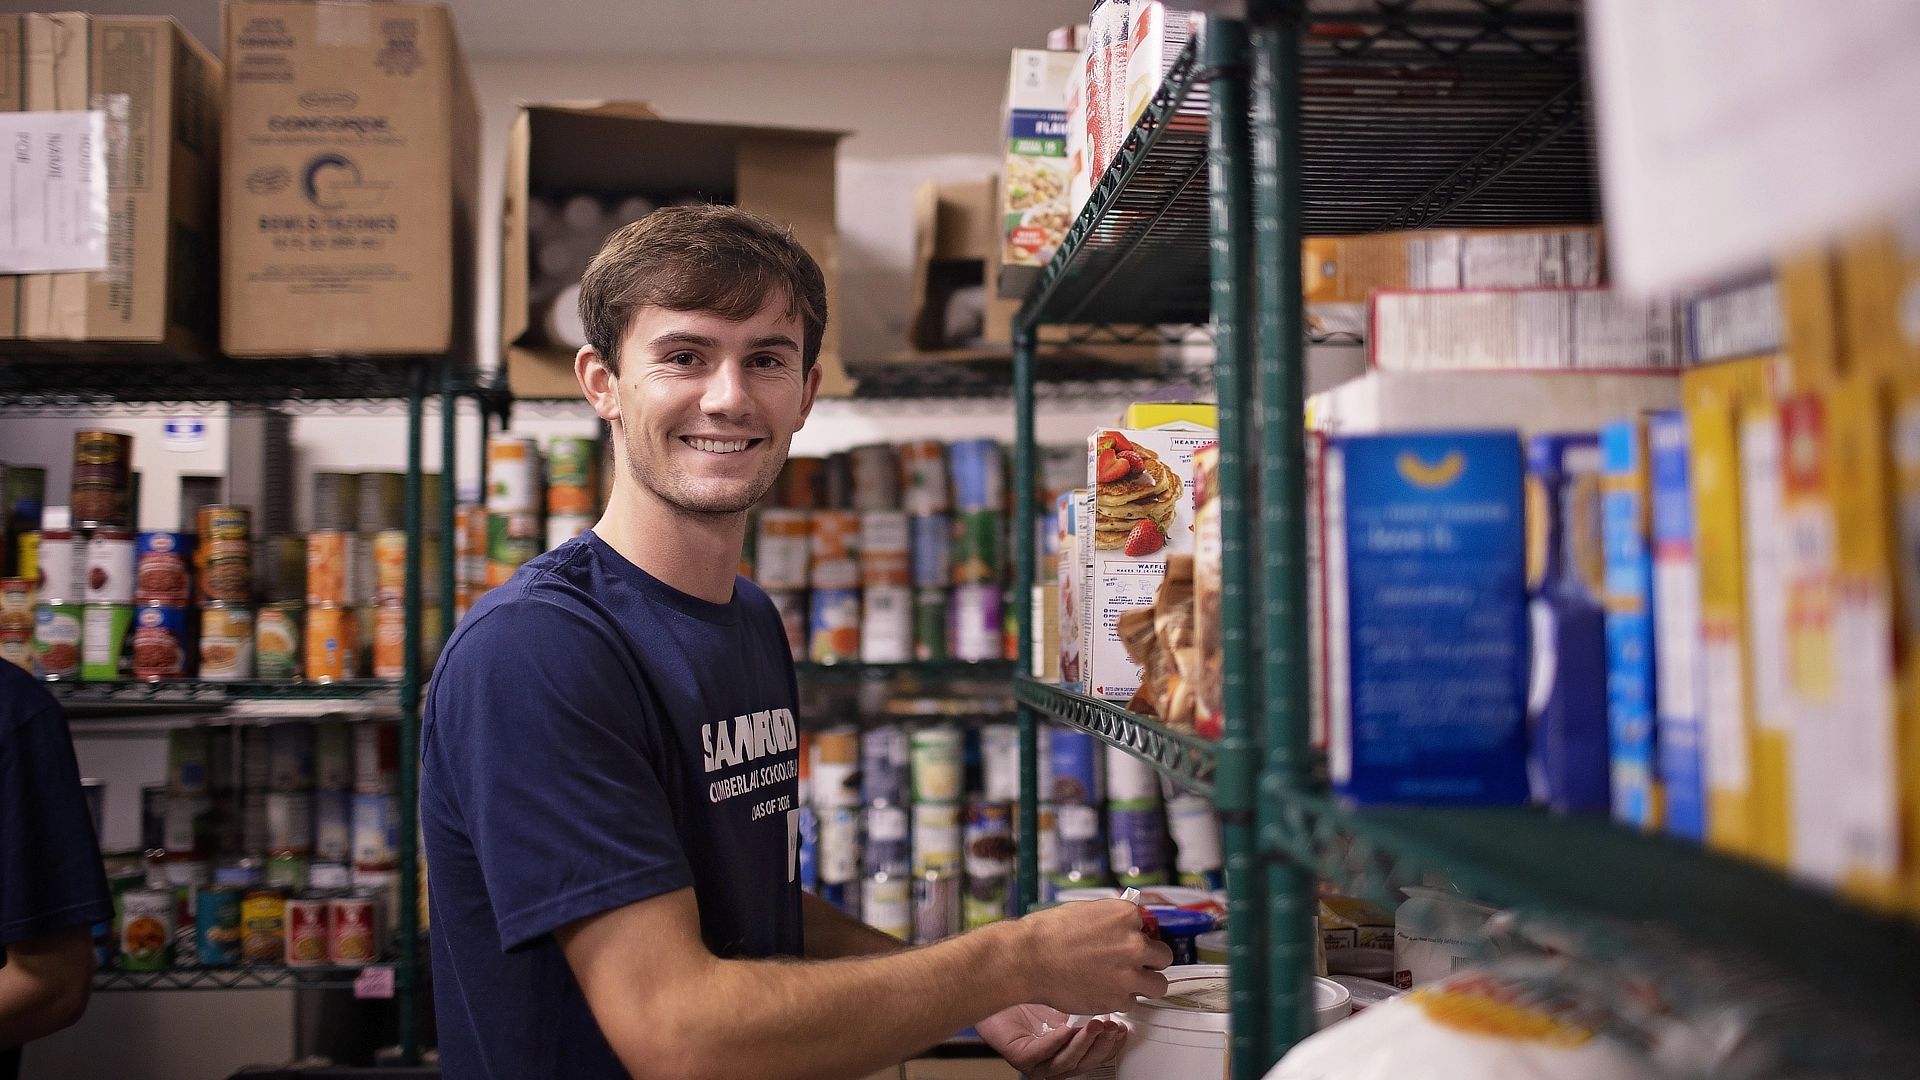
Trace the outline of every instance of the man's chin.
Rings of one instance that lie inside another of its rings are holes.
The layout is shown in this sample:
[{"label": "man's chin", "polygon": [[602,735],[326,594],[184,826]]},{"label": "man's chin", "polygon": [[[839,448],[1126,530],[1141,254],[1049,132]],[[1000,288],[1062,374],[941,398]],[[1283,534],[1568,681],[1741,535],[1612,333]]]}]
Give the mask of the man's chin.
[{"label": "man's chin", "polygon": [[743,481],[722,483],[687,483],[674,486],[673,490],[657,492],[663,499],[684,512],[700,514],[738,514],[750,509],[758,500],[760,493],[754,490],[754,485]]}]

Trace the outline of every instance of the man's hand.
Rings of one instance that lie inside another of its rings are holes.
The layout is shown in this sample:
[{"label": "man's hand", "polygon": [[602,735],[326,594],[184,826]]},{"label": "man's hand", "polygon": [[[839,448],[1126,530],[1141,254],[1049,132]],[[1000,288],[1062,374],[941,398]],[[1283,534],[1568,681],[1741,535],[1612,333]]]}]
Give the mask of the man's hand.
[{"label": "man's hand", "polygon": [[1044,1005],[1027,1004],[1011,1007],[977,1024],[976,1031],[991,1047],[1030,1080],[1058,1080],[1087,1073],[1116,1059],[1125,1042],[1128,1032],[1122,1023],[1094,1018],[1081,1028],[1068,1028],[1068,1015]]},{"label": "man's hand", "polygon": [[1068,903],[1028,915],[1005,926],[1021,935],[1017,953],[1027,977],[1019,997],[1069,1013],[1093,1015],[1130,1009],[1136,996],[1158,998],[1166,994],[1166,979],[1159,971],[1172,964],[1172,952],[1166,944],[1145,934],[1141,909],[1129,901],[1114,899]]}]

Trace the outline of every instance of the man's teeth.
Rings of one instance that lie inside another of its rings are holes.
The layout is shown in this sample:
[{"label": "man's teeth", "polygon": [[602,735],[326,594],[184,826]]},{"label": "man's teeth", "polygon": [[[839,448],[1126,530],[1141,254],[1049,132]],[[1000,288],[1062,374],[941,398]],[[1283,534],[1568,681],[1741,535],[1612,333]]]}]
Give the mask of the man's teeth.
[{"label": "man's teeth", "polygon": [[689,438],[685,440],[695,449],[707,452],[722,453],[729,453],[736,452],[746,449],[750,444],[751,440],[718,440],[695,438]]}]

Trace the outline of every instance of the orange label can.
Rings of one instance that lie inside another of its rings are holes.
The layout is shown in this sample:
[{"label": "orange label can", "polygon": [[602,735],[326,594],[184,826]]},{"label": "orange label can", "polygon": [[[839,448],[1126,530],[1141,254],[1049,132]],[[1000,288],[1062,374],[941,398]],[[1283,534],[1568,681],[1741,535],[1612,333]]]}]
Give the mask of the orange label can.
[{"label": "orange label can", "polygon": [[381,604],[404,602],[407,552],[407,533],[403,530],[384,530],[374,534],[372,549],[374,568],[374,599]]},{"label": "orange label can", "polygon": [[310,606],[307,614],[306,649],[306,674],[308,678],[320,682],[330,682],[354,677],[357,654],[357,617],[351,608],[329,603]]},{"label": "orange label can", "polygon": [[309,533],[307,545],[307,600],[309,604],[343,604],[347,602],[351,564],[352,533],[335,530],[322,530]]},{"label": "orange label can", "polygon": [[397,603],[382,603],[376,611],[373,639],[373,676],[382,679],[398,679],[403,676],[405,663],[405,605]]}]

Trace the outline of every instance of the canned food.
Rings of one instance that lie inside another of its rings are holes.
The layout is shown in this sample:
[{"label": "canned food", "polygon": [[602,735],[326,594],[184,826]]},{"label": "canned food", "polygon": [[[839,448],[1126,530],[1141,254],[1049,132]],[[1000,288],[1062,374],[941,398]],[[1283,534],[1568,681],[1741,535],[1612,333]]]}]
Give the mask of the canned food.
[{"label": "canned food", "polygon": [[328,861],[343,862],[351,858],[353,824],[352,795],[349,791],[324,789],[313,792],[313,854],[316,859]]},{"label": "canned food", "polygon": [[1118,802],[1158,802],[1160,797],[1160,785],[1158,772],[1144,760],[1118,747],[1109,745],[1104,747],[1105,765],[1105,787],[1107,800]]},{"label": "canned food", "polygon": [[307,882],[308,857],[303,855],[287,854],[269,855],[266,861],[264,878],[267,885],[285,889],[292,893],[305,889]]},{"label": "canned food", "polygon": [[901,478],[893,447],[889,444],[882,443],[854,447],[849,453],[852,484],[852,507],[861,511],[893,510],[900,505],[900,486]]},{"label": "canned food", "polygon": [[20,533],[16,541],[17,563],[16,570],[19,576],[31,583],[38,580],[42,534],[38,529]]},{"label": "canned food", "polygon": [[211,798],[205,794],[173,792],[166,795],[162,809],[162,846],[170,858],[181,859],[204,853],[210,846],[207,842],[211,821]]},{"label": "canned food", "polygon": [[808,659],[808,636],[810,621],[807,591],[801,590],[769,590],[767,594],[780,615],[793,660],[797,663]]},{"label": "canned food", "polygon": [[383,950],[398,922],[399,904],[399,874],[393,870],[373,870],[356,867],[352,873],[354,895],[366,895],[376,903],[376,925],[379,936],[376,940],[376,948]]},{"label": "canned food", "polygon": [[919,515],[944,513],[951,508],[945,445],[937,440],[924,440],[900,444],[895,448],[901,475],[902,505],[909,513]]},{"label": "canned food", "polygon": [[395,794],[398,789],[398,730],[395,724],[373,721],[353,724],[353,789],[359,794]]},{"label": "canned food", "polygon": [[314,784],[320,790],[349,790],[353,783],[353,755],[351,730],[347,722],[339,720],[322,720],[314,723],[312,736]]},{"label": "canned food", "polygon": [[238,965],[242,956],[241,902],[243,894],[241,889],[228,885],[218,885],[200,890],[195,899],[196,917],[195,921],[197,958],[200,965],[218,967]]},{"label": "canned food", "polygon": [[539,508],[537,497],[539,489],[539,453],[536,441],[530,438],[502,433],[489,436],[487,448],[488,459],[486,505],[490,513],[537,515]]},{"label": "canned food", "polygon": [[811,560],[810,545],[811,519],[807,511],[775,508],[762,511],[759,517],[755,557],[755,581],[769,590],[805,589],[808,585]]},{"label": "canned food", "polygon": [[485,585],[487,556],[489,516],[483,507],[468,505],[456,509],[456,533],[455,537],[456,577],[459,582],[472,586]]},{"label": "canned food", "polygon": [[288,898],[286,905],[286,963],[290,966],[317,966],[327,964],[330,954],[329,931],[331,902],[328,898],[307,895]]},{"label": "canned food", "polygon": [[868,806],[864,811],[866,831],[866,843],[863,855],[863,871],[869,875],[887,874],[904,878],[911,870],[911,848],[908,810],[898,805]]},{"label": "canned food", "polygon": [[914,943],[919,944],[930,944],[958,934],[962,925],[960,881],[957,874],[916,876],[913,883],[914,903]]},{"label": "canned food", "polygon": [[1223,877],[1224,861],[1219,822],[1210,799],[1197,795],[1181,795],[1167,801],[1167,827],[1176,846],[1175,868],[1181,885],[1209,889],[1217,888]]},{"label": "canned food", "polygon": [[308,679],[323,683],[351,678],[356,674],[358,627],[357,616],[353,609],[332,603],[321,603],[308,606],[305,642],[305,674]]},{"label": "canned food", "polygon": [[927,514],[908,518],[910,575],[912,584],[921,587],[943,587],[951,583],[953,575],[951,558],[953,525],[951,517],[946,514]]},{"label": "canned food", "polygon": [[817,815],[814,809],[803,797],[795,815],[795,824],[797,848],[796,857],[799,883],[804,891],[813,892],[818,889],[817,861]]},{"label": "canned food", "polygon": [[954,660],[973,661],[1001,659],[1005,653],[1005,632],[1002,620],[1002,594],[999,585],[976,584],[956,586],[951,593],[949,646]]},{"label": "canned food", "polygon": [[285,963],[286,954],[287,889],[274,886],[261,886],[246,890],[241,903],[242,961],[251,965],[265,964],[274,965]]},{"label": "canned food", "polygon": [[1053,780],[1052,801],[1059,804],[1094,804],[1103,800],[1105,793],[1102,777],[1103,756],[1100,743],[1091,733],[1078,730],[1056,728],[1051,732],[1050,761]]},{"label": "canned food", "polygon": [[101,431],[76,431],[70,506],[72,524],[86,527],[125,526],[130,520],[132,436],[124,433]]},{"label": "canned food", "polygon": [[486,584],[490,587],[505,584],[521,566],[538,554],[541,537],[539,516],[532,513],[494,514],[488,516]]},{"label": "canned food", "polygon": [[1012,879],[1010,875],[977,876],[970,874],[966,877],[963,890],[962,911],[963,930],[972,930],[1009,918],[1011,914]]},{"label": "canned food", "polygon": [[1059,854],[1057,814],[1053,804],[1044,802],[1039,805],[1037,814],[1038,848],[1038,871],[1041,876],[1043,890],[1050,889],[1051,880],[1059,871]]},{"label": "canned food", "polygon": [[823,507],[836,510],[850,510],[852,506],[852,475],[849,455],[843,451],[828,455],[820,472],[820,489]]},{"label": "canned food", "polygon": [[36,674],[35,664],[34,631],[30,628],[0,627],[0,660],[14,665],[31,674]]},{"label": "canned food", "polygon": [[324,530],[308,533],[306,547],[306,600],[310,605],[349,603],[351,575],[357,539],[356,534],[343,531]]},{"label": "canned food", "polygon": [[199,594],[204,602],[248,603],[253,599],[253,555],[251,542],[246,539],[217,539],[209,541],[203,538],[196,552],[196,563],[200,567]]},{"label": "canned food", "polygon": [[0,579],[0,628],[19,628],[32,629],[34,610],[33,598],[34,582],[24,577]]},{"label": "canned food", "polygon": [[132,673],[134,678],[149,681],[184,677],[187,673],[190,638],[188,608],[143,603],[135,610],[132,637]]},{"label": "canned food", "polygon": [[903,586],[870,586],[863,591],[863,605],[859,635],[860,659],[867,664],[902,663],[912,660],[914,653],[914,605],[913,590]]},{"label": "canned food", "polygon": [[812,802],[817,808],[856,807],[860,800],[860,783],[858,775],[860,748],[858,733],[849,727],[813,733],[811,741],[811,774]]},{"label": "canned food", "polygon": [[331,472],[315,472],[312,478],[311,520],[315,530],[338,531],[353,531],[359,528],[360,494],[360,478],[358,474]]},{"label": "canned food", "polygon": [[84,681],[114,681],[129,678],[131,674],[131,660],[128,643],[133,611],[131,604],[87,604],[82,607],[81,661],[80,677]]},{"label": "canned food", "polygon": [[810,622],[809,653],[815,663],[828,664],[857,661],[860,655],[861,591],[857,588],[815,588],[811,594],[812,613]]},{"label": "canned food", "polygon": [[398,796],[383,794],[355,794],[353,802],[353,861],[357,869],[378,870],[391,869],[397,862],[398,836]]},{"label": "canned food", "polygon": [[304,791],[314,784],[313,724],[306,721],[285,721],[268,725],[266,730],[268,762],[267,786],[274,791]]},{"label": "canned food", "polygon": [[947,447],[955,508],[961,512],[1004,509],[1005,500],[1003,462],[999,442],[989,438],[955,441]]},{"label": "canned food", "polygon": [[1016,848],[1013,836],[1012,805],[1006,802],[977,800],[967,804],[963,838],[964,846],[964,869],[969,878],[1005,878],[1013,872]]},{"label": "canned food", "polygon": [[841,884],[856,880],[860,874],[859,813],[849,806],[818,809],[818,831],[816,861],[818,880],[824,884]]},{"label": "canned food", "polygon": [[567,513],[569,514],[552,514],[548,517],[546,532],[546,550],[552,550],[580,536],[594,525],[595,519],[592,514]]},{"label": "canned food", "polygon": [[870,877],[863,882],[861,919],[867,924],[902,941],[911,941],[913,934],[912,885],[910,879],[902,875],[884,874]]},{"label": "canned food", "polygon": [[957,515],[953,529],[953,544],[950,556],[952,567],[952,582],[957,585],[999,582],[1003,567],[1002,551],[1003,517],[997,510],[967,511]]},{"label": "canned food", "polygon": [[253,609],[243,605],[221,602],[210,602],[201,608],[200,657],[199,678],[210,681],[235,681],[253,678],[253,650],[255,634]]},{"label": "canned food", "polygon": [[175,532],[143,532],[138,535],[135,547],[136,567],[133,599],[137,602],[185,608],[192,600],[190,567],[194,540],[190,534]]},{"label": "canned food", "polygon": [[351,869],[344,861],[321,861],[317,859],[308,868],[308,890],[310,894],[332,896],[345,895],[351,889]]},{"label": "canned food", "polygon": [[1012,724],[987,724],[979,732],[982,773],[982,791],[986,800],[997,802],[1017,802],[1020,797],[1019,728]]},{"label": "canned food", "polygon": [[943,587],[915,589],[913,618],[915,659],[921,661],[939,661],[949,658],[948,638],[949,610],[947,589]]},{"label": "canned food", "polygon": [[382,679],[399,679],[403,677],[405,669],[406,609],[399,603],[385,603],[376,608],[373,641],[373,676]]},{"label": "canned food", "polygon": [[1108,824],[1111,867],[1121,885],[1167,885],[1165,817],[1157,799],[1152,801],[1109,801],[1108,806]]},{"label": "canned food", "polygon": [[331,902],[329,946],[329,958],[335,965],[362,966],[378,960],[378,905],[373,895],[359,894],[334,898]]},{"label": "canned food", "polygon": [[902,806],[908,801],[908,780],[910,739],[905,729],[898,725],[884,725],[870,728],[861,735],[861,750],[860,775],[863,801],[869,805]]},{"label": "canned food", "polygon": [[1058,843],[1059,884],[1069,887],[1105,884],[1106,873],[1105,852],[1100,841],[1099,813],[1093,806],[1082,804],[1060,804],[1055,807]]},{"label": "canned food", "polygon": [[209,761],[211,750],[208,728],[196,726],[170,730],[167,735],[166,775],[165,788],[171,793],[183,795],[205,795],[210,788]]},{"label": "canned food", "polygon": [[196,514],[199,542],[203,549],[211,550],[213,544],[224,541],[250,541],[252,536],[252,520],[251,511],[244,507],[210,505],[200,507]]},{"label": "canned food", "polygon": [[[357,474],[357,511],[353,525],[341,527],[364,533],[404,528],[406,505],[406,473],[391,471],[371,471]],[[431,501],[423,499],[423,504],[431,505]]]},{"label": "canned food", "polygon": [[43,601],[36,606],[34,636],[35,666],[41,678],[53,681],[75,680],[80,678],[82,665],[82,614],[80,606],[61,601]]},{"label": "canned food", "polygon": [[70,603],[80,600],[84,591],[75,570],[72,534],[65,530],[42,529],[35,578],[39,603]]},{"label": "canned food", "polygon": [[856,512],[841,510],[815,511],[811,516],[811,533],[809,583],[816,590],[839,590],[856,589],[860,584],[860,569],[856,554],[862,518]]},{"label": "canned food", "polygon": [[821,500],[824,483],[825,458],[789,456],[782,468],[775,485],[778,506],[787,509],[808,510],[824,505]]},{"label": "canned food", "polygon": [[961,799],[964,779],[964,734],[959,728],[949,725],[933,725],[916,728],[911,735],[911,777],[914,802],[919,803],[951,803]]},{"label": "canned food", "polygon": [[300,677],[303,657],[301,643],[305,606],[300,601],[284,601],[265,605],[257,612],[255,624],[255,665],[258,678],[268,680],[288,680]]},{"label": "canned food", "polygon": [[915,803],[912,809],[912,845],[913,871],[916,875],[939,874],[958,875],[962,864],[962,807],[957,803]]},{"label": "canned food", "polygon": [[373,534],[371,549],[374,571],[372,593],[374,599],[382,603],[398,603],[404,601],[406,592],[407,532],[399,529],[389,529]]},{"label": "canned food", "polygon": [[548,443],[548,460],[547,510],[551,514],[589,514],[594,511],[598,449],[597,440],[575,437],[554,437]]},{"label": "canned food", "polygon": [[125,528],[99,528],[87,538],[84,546],[83,579],[85,600],[90,603],[130,604],[133,600],[135,568],[134,534]]},{"label": "canned food", "polygon": [[123,968],[130,971],[161,970],[168,966],[176,925],[177,903],[175,895],[170,890],[139,889],[126,891],[120,897],[120,922],[119,945]]}]

